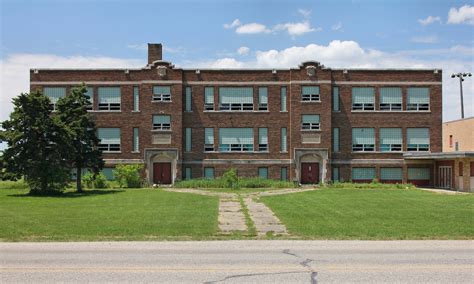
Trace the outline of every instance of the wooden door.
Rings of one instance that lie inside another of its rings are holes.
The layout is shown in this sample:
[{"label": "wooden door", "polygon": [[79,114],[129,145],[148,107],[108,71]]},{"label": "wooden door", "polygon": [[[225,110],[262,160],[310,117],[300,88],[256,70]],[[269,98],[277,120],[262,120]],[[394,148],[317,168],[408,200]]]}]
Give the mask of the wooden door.
[{"label": "wooden door", "polygon": [[171,184],[171,163],[154,163],[153,170],[153,182],[156,184]]},{"label": "wooden door", "polygon": [[301,183],[304,184],[315,184],[319,183],[319,163],[302,163],[301,166]]}]

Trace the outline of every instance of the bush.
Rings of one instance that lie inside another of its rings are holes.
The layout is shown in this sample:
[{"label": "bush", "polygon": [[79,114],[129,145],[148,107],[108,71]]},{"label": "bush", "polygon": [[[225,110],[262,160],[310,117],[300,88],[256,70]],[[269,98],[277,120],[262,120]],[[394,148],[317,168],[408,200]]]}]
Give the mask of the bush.
[{"label": "bush", "polygon": [[140,171],[144,165],[134,164],[132,165],[117,165],[113,172],[115,179],[118,183],[120,187],[135,188],[139,188],[143,186],[143,181],[140,175]]},{"label": "bush", "polygon": [[232,168],[231,168],[223,174],[222,178],[224,181],[226,185],[226,187],[230,188],[235,189],[239,188],[239,180],[238,178],[236,169]]},{"label": "bush", "polygon": [[86,185],[86,187],[91,188],[107,188],[108,186],[107,180],[106,176],[102,173],[99,173],[95,175],[90,172],[88,172],[82,176],[82,183]]}]

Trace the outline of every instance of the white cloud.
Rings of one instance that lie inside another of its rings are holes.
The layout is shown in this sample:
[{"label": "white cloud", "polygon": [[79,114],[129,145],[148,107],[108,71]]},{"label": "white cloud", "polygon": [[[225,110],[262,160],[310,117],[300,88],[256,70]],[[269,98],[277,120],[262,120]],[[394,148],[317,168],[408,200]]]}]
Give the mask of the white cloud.
[{"label": "white cloud", "polygon": [[438,42],[438,37],[434,35],[431,35],[427,36],[415,36],[411,38],[411,41],[417,43],[421,43],[430,44]]},{"label": "white cloud", "polygon": [[233,58],[222,58],[208,63],[207,68],[226,68],[224,69],[231,68],[229,69],[243,68],[245,64]]},{"label": "white cloud", "polygon": [[298,13],[300,13],[303,17],[308,18],[310,16],[312,11],[311,10],[303,9],[298,9]]},{"label": "white cloud", "polygon": [[448,23],[451,24],[460,24],[464,23],[467,24],[474,25],[474,6],[466,5],[464,5],[458,9],[454,8],[454,7],[449,10],[448,17]]},{"label": "white cloud", "polygon": [[265,33],[269,33],[272,31],[265,26],[265,25],[257,23],[250,23],[248,24],[244,24],[237,27],[236,32],[236,33],[241,34],[254,34]]},{"label": "white cloud", "polygon": [[342,30],[342,24],[343,23],[339,22],[338,23],[332,26],[331,29],[335,31],[339,31]]},{"label": "white cloud", "polygon": [[138,50],[141,51],[145,51],[149,48],[148,47],[146,43],[142,44],[131,44],[127,45],[127,48],[132,49]]},{"label": "white cloud", "polygon": [[310,32],[323,30],[321,28],[317,28],[317,29],[311,27],[309,21],[304,21],[306,22],[292,23],[288,23],[276,25],[274,29],[276,31],[283,30],[287,31],[289,35],[293,36],[297,36],[302,35]]},{"label": "white cloud", "polygon": [[241,25],[241,23],[239,19],[235,19],[231,24],[226,24],[222,25],[225,27],[223,28],[230,29]]},{"label": "white cloud", "polygon": [[435,22],[441,22],[441,21],[440,17],[436,16],[429,16],[425,19],[418,19],[418,21],[421,25],[425,26],[431,24]]},{"label": "white cloud", "polygon": [[247,46],[243,46],[241,47],[237,50],[237,51],[239,55],[248,55],[250,51],[250,48],[246,47]]}]

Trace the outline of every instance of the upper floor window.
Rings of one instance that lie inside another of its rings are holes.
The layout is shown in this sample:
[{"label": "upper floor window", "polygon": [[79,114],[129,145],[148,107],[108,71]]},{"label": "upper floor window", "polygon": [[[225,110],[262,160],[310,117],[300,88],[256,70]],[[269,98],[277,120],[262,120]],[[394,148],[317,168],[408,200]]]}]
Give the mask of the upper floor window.
[{"label": "upper floor window", "polygon": [[133,111],[138,112],[139,110],[139,88],[138,86],[134,86],[133,89]]},{"label": "upper floor window", "polygon": [[371,152],[375,151],[375,135],[374,128],[353,128],[352,131],[352,151],[357,152]]},{"label": "upper floor window", "polygon": [[407,151],[429,151],[430,147],[430,141],[429,128],[407,128]]},{"label": "upper floor window", "polygon": [[98,90],[98,106],[99,110],[111,111],[116,110],[120,110],[121,108],[121,91],[120,87],[99,87]]},{"label": "upper floor window", "polygon": [[380,88],[380,110],[387,111],[398,111],[402,110],[402,92],[401,88],[397,87],[382,87],[384,88]]},{"label": "upper floor window", "polygon": [[209,152],[210,152],[214,151],[214,128],[205,128],[204,139],[204,151]]},{"label": "upper floor window", "polygon": [[258,151],[268,151],[268,128],[259,128],[258,130],[259,138],[258,147]]},{"label": "upper floor window", "polygon": [[339,91],[339,87],[333,87],[332,99],[333,111],[340,111],[340,104]]},{"label": "upper floor window", "polygon": [[186,87],[185,90],[185,111],[187,112],[191,112],[192,110],[192,88],[190,87]]},{"label": "upper floor window", "polygon": [[281,87],[280,94],[280,105],[281,103],[280,110],[282,112],[286,112],[287,110],[287,87]]},{"label": "upper floor window", "polygon": [[253,111],[253,87],[219,87],[219,110],[224,111]]},{"label": "upper floor window", "polygon": [[302,94],[301,92],[302,97],[301,100],[307,102],[319,102],[320,100],[320,90],[319,86],[302,86]]},{"label": "upper floor window", "polygon": [[400,128],[380,128],[380,151],[385,152],[403,151],[402,150],[402,129]]},{"label": "upper floor window", "polygon": [[44,87],[43,90],[43,94],[48,97],[51,101],[51,105],[54,112],[56,109],[56,104],[60,98],[65,97],[66,95],[66,88],[62,87]]},{"label": "upper floor window", "polygon": [[408,88],[407,97],[407,110],[421,111],[425,111],[430,109],[430,107],[429,88],[423,87],[411,87],[413,88]]},{"label": "upper floor window", "polygon": [[86,89],[86,93],[83,94],[87,97],[88,97],[90,103],[87,105],[86,109],[89,110],[93,110],[93,104],[94,98],[93,91],[93,87],[87,87]]},{"label": "upper floor window", "polygon": [[153,89],[153,94],[152,101],[163,102],[167,102],[171,101],[171,87],[169,86],[154,86]]},{"label": "upper floor window", "polygon": [[253,132],[253,128],[219,128],[219,151],[224,152],[252,152],[254,144]]},{"label": "upper floor window", "polygon": [[352,110],[361,110],[365,111],[370,110],[374,110],[375,101],[374,88],[372,87],[353,87],[352,90]]},{"label": "upper floor window", "polygon": [[266,87],[260,87],[259,90],[259,101],[258,110],[261,111],[267,111],[268,109],[268,88]]},{"label": "upper floor window", "polygon": [[214,110],[214,87],[205,87],[204,97],[205,95],[204,102],[204,110],[208,111],[210,110]]},{"label": "upper floor window", "polygon": [[119,152],[121,149],[121,139],[120,135],[121,133],[120,128],[98,128],[97,132],[98,136],[99,141],[100,140],[98,148],[102,151],[105,152]]},{"label": "upper floor window", "polygon": [[320,130],[320,116],[318,115],[313,115],[305,114],[307,115],[302,115],[302,130]]},{"label": "upper floor window", "polygon": [[171,130],[170,117],[170,115],[153,115],[153,130]]}]

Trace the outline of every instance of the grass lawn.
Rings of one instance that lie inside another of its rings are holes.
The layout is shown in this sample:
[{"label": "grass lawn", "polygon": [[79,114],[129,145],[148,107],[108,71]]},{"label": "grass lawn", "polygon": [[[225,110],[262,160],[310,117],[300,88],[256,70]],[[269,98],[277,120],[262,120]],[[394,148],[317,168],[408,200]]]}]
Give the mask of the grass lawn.
[{"label": "grass lawn", "polygon": [[0,189],[0,241],[38,241],[61,240],[73,241],[82,240],[143,240],[166,239],[204,239],[217,234],[218,197],[212,197],[181,193],[176,193],[150,189],[112,190],[89,190],[84,194],[77,194],[67,191],[63,196],[53,197],[36,197],[24,195],[29,191],[25,189]]},{"label": "grass lawn", "polygon": [[373,189],[356,189],[333,188],[315,191],[276,196],[262,197],[260,200],[270,207],[286,226],[290,233],[304,238],[317,239],[474,239],[474,195],[449,195],[439,194],[413,189],[404,190],[396,189],[389,190]]}]

